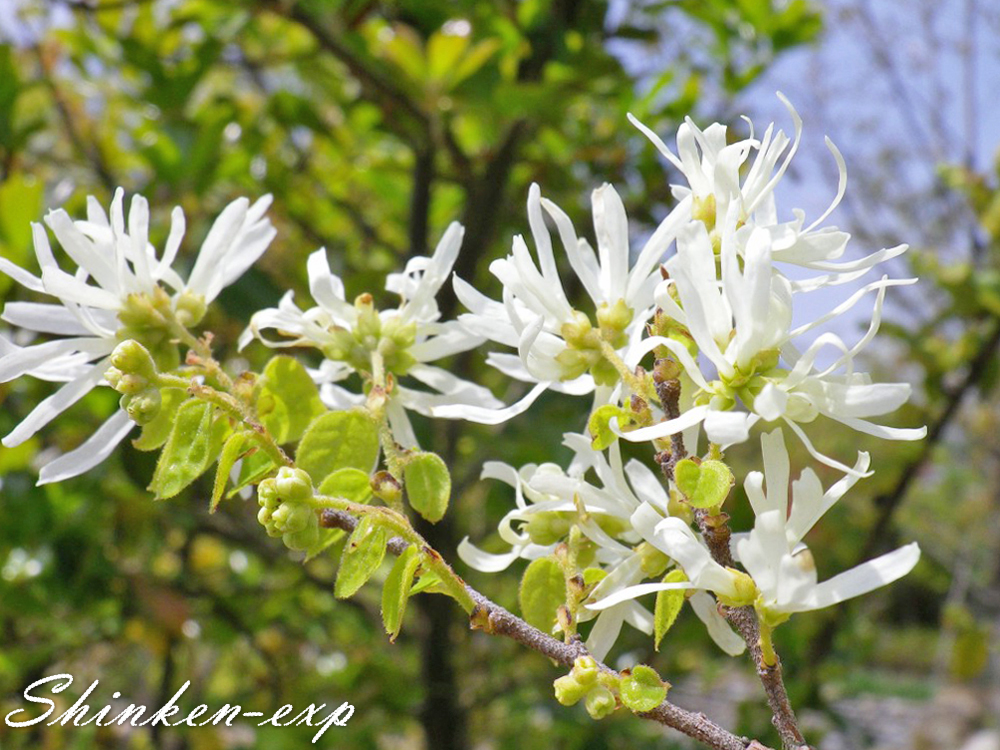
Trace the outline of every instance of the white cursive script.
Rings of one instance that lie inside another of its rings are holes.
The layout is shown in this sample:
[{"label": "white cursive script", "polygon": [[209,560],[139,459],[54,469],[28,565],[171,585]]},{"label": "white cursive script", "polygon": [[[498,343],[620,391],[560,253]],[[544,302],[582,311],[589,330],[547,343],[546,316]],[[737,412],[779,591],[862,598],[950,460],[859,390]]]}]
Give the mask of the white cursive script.
[{"label": "white cursive script", "polygon": [[[81,727],[91,724],[101,727],[116,725],[176,727],[182,725],[193,727],[223,724],[228,727],[241,716],[255,719],[265,716],[260,712],[244,712],[242,706],[225,704],[203,721],[195,722],[211,710],[206,704],[200,704],[185,715],[173,722],[167,720],[181,714],[183,710],[175,704],[189,687],[191,681],[186,681],[164,705],[147,716],[148,706],[131,703],[110,719],[113,707],[107,704],[88,718],[91,708],[85,701],[99,685],[99,680],[95,680],[72,706],[47,723],[48,727],[57,724]],[[296,711],[291,704],[284,705],[267,718],[259,722],[257,726],[271,725],[277,727],[299,726],[318,727],[311,743],[316,743],[331,726],[344,727],[355,711],[353,704],[344,702],[324,717],[320,716],[328,704],[311,704],[286,722],[279,721]],[[24,699],[31,703],[47,705],[48,709],[41,715],[34,718],[15,721],[15,716],[29,711],[25,708],[19,708],[7,714],[4,721],[7,726],[14,728],[28,727],[44,722],[56,711],[54,700],[32,693],[37,689],[50,683],[55,683],[48,689],[51,694],[61,693],[73,683],[74,677],[66,672],[36,680],[23,691]],[[111,698],[120,699],[120,692],[116,691]]]}]

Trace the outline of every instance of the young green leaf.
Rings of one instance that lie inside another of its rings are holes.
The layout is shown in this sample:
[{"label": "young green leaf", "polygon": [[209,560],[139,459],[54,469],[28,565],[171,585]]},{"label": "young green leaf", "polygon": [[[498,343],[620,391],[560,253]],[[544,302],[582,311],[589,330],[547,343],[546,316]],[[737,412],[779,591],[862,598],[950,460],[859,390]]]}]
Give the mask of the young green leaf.
[{"label": "young green leaf", "polygon": [[163,446],[169,437],[175,422],[178,408],[189,397],[185,389],[175,388],[163,388],[161,392],[162,402],[157,415],[149,422],[143,426],[140,436],[132,442],[133,446],[140,451],[151,451],[156,450]]},{"label": "young green leaf", "polygon": [[275,438],[280,445],[300,439],[313,419],[327,411],[320,398],[317,387],[302,365],[292,357],[280,355],[272,358],[265,368],[256,393],[256,410],[261,422]]},{"label": "young green leaf", "polygon": [[210,506],[210,512],[214,513],[221,499],[230,474],[235,463],[248,449],[248,436],[242,432],[233,433],[226,441],[219,458]]},{"label": "young green leaf", "polygon": [[379,448],[378,436],[375,424],[363,410],[326,412],[312,422],[302,438],[296,453],[296,462],[298,466],[308,472],[316,484],[320,484],[333,472],[339,469],[351,467],[366,472],[371,471],[378,456]]},{"label": "young green leaf", "polygon": [[444,462],[437,454],[421,451],[408,459],[403,472],[404,484],[410,506],[429,522],[434,523],[440,520],[446,512],[451,492],[451,476]]},{"label": "young green leaf", "polygon": [[558,608],[566,602],[566,580],[560,564],[552,556],[534,560],[526,569],[520,585],[519,600],[522,615],[527,623],[550,635],[556,622]]},{"label": "young green leaf", "polygon": [[588,430],[592,438],[592,449],[599,451],[603,451],[612,445],[619,438],[610,428],[610,421],[615,418],[619,418],[619,427],[624,427],[628,422],[630,415],[627,410],[615,404],[605,404],[594,411],[588,421]]},{"label": "young green leaf", "polygon": [[318,544],[307,552],[304,561],[308,561],[314,558],[323,552],[343,541],[347,535],[345,531],[341,529],[329,529],[319,528],[320,540]]},{"label": "young green leaf", "polygon": [[420,574],[419,578],[411,589],[410,594],[412,596],[418,593],[426,592],[431,593],[447,593],[441,584],[441,580],[438,574],[433,571],[428,571]]},{"label": "young green leaf", "polygon": [[395,641],[401,628],[403,616],[413,583],[414,576],[421,561],[420,553],[416,546],[411,543],[396,560],[385,582],[382,594],[382,615],[385,628],[391,641]]},{"label": "young green leaf", "polygon": [[668,687],[653,669],[644,665],[638,665],[633,667],[630,674],[622,677],[619,692],[623,704],[634,712],[644,712],[651,711],[662,703],[666,696]]},{"label": "young green leaf", "polygon": [[243,458],[240,465],[240,471],[234,487],[228,493],[227,497],[232,497],[247,485],[258,483],[279,467],[264,450],[253,448],[248,442],[248,452]]},{"label": "young green leaf", "polygon": [[712,459],[704,461],[699,464],[690,459],[683,459],[675,466],[674,473],[676,485],[691,505],[697,508],[706,509],[719,506],[726,500],[734,481],[732,473],[727,465],[721,461]]},{"label": "young green leaf", "polygon": [[202,401],[189,400],[178,409],[175,423],[158,461],[149,490],[154,492],[156,499],[166,499],[175,496],[205,472],[214,461],[221,443],[218,429],[213,429],[214,407]]},{"label": "young green leaf", "polygon": [[[658,651],[661,640],[675,622],[685,600],[686,591],[680,589],[674,590],[665,590],[657,593],[654,612],[654,648]],[[678,568],[667,573],[663,579],[663,583],[675,583],[688,580],[683,571]]]},{"label": "young green leaf", "polygon": [[319,494],[346,499],[352,502],[363,504],[368,503],[373,495],[370,476],[365,472],[355,468],[344,468],[333,471],[321,484],[318,490]]},{"label": "young green leaf", "polygon": [[358,591],[377,569],[383,560],[388,540],[388,535],[384,527],[376,525],[371,515],[365,515],[355,528],[344,548],[333,593],[338,598],[348,598]]}]

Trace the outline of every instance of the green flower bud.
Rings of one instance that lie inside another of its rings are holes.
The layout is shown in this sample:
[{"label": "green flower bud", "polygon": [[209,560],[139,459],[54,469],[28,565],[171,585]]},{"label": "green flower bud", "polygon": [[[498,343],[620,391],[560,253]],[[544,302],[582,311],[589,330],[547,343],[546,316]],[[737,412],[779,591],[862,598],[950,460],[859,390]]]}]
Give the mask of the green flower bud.
[{"label": "green flower bud", "polygon": [[287,519],[291,515],[293,506],[286,504],[282,504],[272,511],[271,520],[272,523],[279,531],[284,532]]},{"label": "green flower bud", "polygon": [[717,598],[725,605],[731,607],[737,607],[750,605],[754,603],[757,598],[759,593],[756,584],[753,580],[747,573],[731,568],[727,568],[727,571],[730,575],[734,584],[735,592],[733,596],[724,596],[717,594]]},{"label": "green flower bud", "polygon": [[599,671],[596,660],[590,656],[581,656],[576,658],[572,669],[572,673],[580,685],[591,685],[596,683],[598,677]]},{"label": "green flower bud", "polygon": [[291,508],[284,521],[283,531],[287,533],[292,533],[301,531],[307,528],[316,521],[316,513],[307,505],[286,505],[282,508]]},{"label": "green flower bud", "polygon": [[185,290],[177,299],[175,306],[175,315],[178,322],[185,327],[189,327],[194,326],[201,322],[207,310],[207,306],[204,297]]},{"label": "green flower bud", "polygon": [[593,339],[593,327],[589,318],[585,313],[573,310],[572,321],[563,324],[560,330],[560,334],[568,346],[577,349],[583,349],[594,348],[597,343]]},{"label": "green flower bud", "polygon": [[320,538],[320,530],[317,524],[305,528],[300,531],[285,533],[282,538],[284,544],[290,549],[294,551],[308,552],[313,549],[318,545]]},{"label": "green flower bud", "polygon": [[287,467],[281,467],[275,479],[277,492],[280,498],[285,501],[298,502],[307,500],[313,496],[313,488],[309,474],[302,469]]},{"label": "green flower bud", "polygon": [[114,366],[105,371],[105,378],[111,386],[115,390],[124,395],[135,395],[140,393],[150,387],[150,382],[147,378],[140,375],[130,373],[126,374]]},{"label": "green flower bud", "polygon": [[612,306],[605,303],[600,306],[597,311],[597,321],[603,333],[613,332],[621,334],[633,320],[634,314],[633,309],[628,306],[623,299],[619,299]]},{"label": "green flower bud", "polygon": [[598,720],[602,719],[614,713],[617,707],[617,701],[615,695],[607,688],[603,686],[597,686],[588,693],[586,697],[585,706],[588,713],[593,719]]},{"label": "green flower bud", "polygon": [[561,371],[560,375],[562,380],[572,380],[584,374],[599,357],[599,353],[592,350],[584,350],[572,348],[566,348],[555,357],[555,361],[560,365]]},{"label": "green flower bud", "polygon": [[275,479],[264,479],[257,487],[258,502],[263,507],[274,509],[278,507],[280,501],[278,495]]},{"label": "green flower bud", "polygon": [[560,677],[553,682],[556,700],[561,704],[565,706],[570,706],[574,705],[582,699],[588,691],[590,686],[584,686],[580,684],[574,676],[571,674]]},{"label": "green flower bud", "polygon": [[273,509],[265,506],[260,508],[257,518],[260,524],[266,527],[272,523]]},{"label": "green flower bud", "polygon": [[641,570],[649,577],[653,578],[657,578],[663,574],[670,562],[670,558],[659,550],[647,542],[644,542],[638,546],[637,551],[639,553]]},{"label": "green flower bud", "polygon": [[564,514],[557,512],[532,513],[524,529],[533,543],[541,545],[550,545],[562,540],[569,532],[572,520]]},{"label": "green flower bud", "polygon": [[334,361],[342,361],[347,360],[350,356],[357,343],[354,338],[351,332],[343,328],[336,328],[328,332],[331,338],[331,342],[323,346],[322,350],[325,357]]},{"label": "green flower bud", "polygon": [[402,323],[398,318],[389,318],[385,323],[382,330],[382,334],[383,340],[389,340],[398,350],[405,350],[414,344],[416,340],[417,327],[415,322]]},{"label": "green flower bud", "polygon": [[120,404],[134,422],[139,425],[145,425],[154,419],[159,412],[162,402],[162,397],[159,388],[148,388],[134,395],[129,394],[123,395]]},{"label": "green flower bud", "polygon": [[356,340],[368,349],[374,349],[381,336],[381,321],[378,312],[374,307],[372,294],[364,293],[355,299],[354,306],[358,313],[358,317],[355,326],[354,335]]},{"label": "green flower bud", "polygon": [[156,380],[156,367],[148,350],[137,341],[131,339],[119,343],[112,353],[110,360],[113,367],[117,368],[123,375],[134,374],[145,378],[150,381]]},{"label": "green flower bud", "polygon": [[619,374],[613,365],[605,359],[601,358],[590,369],[591,374],[594,378],[596,385],[613,386],[619,381]]}]

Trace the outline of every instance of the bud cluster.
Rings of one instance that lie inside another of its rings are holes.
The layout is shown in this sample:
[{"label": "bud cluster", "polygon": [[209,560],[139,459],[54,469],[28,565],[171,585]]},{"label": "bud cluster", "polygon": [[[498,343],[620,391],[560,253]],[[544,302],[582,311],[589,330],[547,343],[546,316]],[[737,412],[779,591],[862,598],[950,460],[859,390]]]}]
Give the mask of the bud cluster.
[{"label": "bud cluster", "polygon": [[279,536],[289,549],[308,552],[316,547],[320,539],[320,532],[318,515],[310,502],[313,496],[313,486],[309,476],[304,470],[288,467],[282,467],[275,478],[262,481],[257,488],[259,506],[258,521],[264,526],[268,535],[275,538]]},{"label": "bud cluster", "polygon": [[594,327],[591,320],[585,313],[573,310],[572,320],[563,324],[559,332],[568,347],[554,358],[563,370],[563,378],[567,380],[574,379],[589,371],[598,384],[611,385],[617,382],[618,375],[613,365],[606,360],[602,351],[602,341],[609,343],[615,350],[627,345],[628,338],[626,330],[634,318],[634,312],[623,299],[619,299],[612,305],[603,302],[598,308],[596,314],[598,326]]},{"label": "bud cluster", "polygon": [[398,376],[403,375],[417,362],[408,350],[416,341],[417,323],[404,321],[398,316],[382,317],[374,306],[372,295],[366,293],[358,296],[353,304],[357,315],[352,329],[336,326],[330,332],[331,341],[322,347],[324,355],[331,360],[345,362],[356,370],[367,371],[371,369],[371,356],[375,351],[380,354],[387,370]]},{"label": "bud cluster", "polygon": [[121,325],[116,332],[116,337],[122,341],[131,339],[141,342],[151,355],[161,371],[168,371],[180,364],[180,356],[176,341],[176,333],[170,329],[168,321],[175,319],[185,325],[193,325],[192,311],[196,304],[196,299],[189,293],[181,294],[175,303],[161,287],[156,287],[152,293],[132,293],[124,299],[118,315]]},{"label": "bud cluster", "polygon": [[601,672],[595,660],[589,656],[581,656],[576,659],[570,673],[554,681],[555,697],[562,705],[571,706],[583,699],[589,715],[596,720],[602,719],[614,712],[619,705],[614,691],[617,680],[609,674]]},{"label": "bud cluster", "polygon": [[111,366],[105,373],[105,378],[112,388],[122,394],[120,405],[137,424],[144,425],[150,422],[159,412],[162,402],[156,365],[150,352],[137,341],[129,339],[118,345],[110,356]]}]

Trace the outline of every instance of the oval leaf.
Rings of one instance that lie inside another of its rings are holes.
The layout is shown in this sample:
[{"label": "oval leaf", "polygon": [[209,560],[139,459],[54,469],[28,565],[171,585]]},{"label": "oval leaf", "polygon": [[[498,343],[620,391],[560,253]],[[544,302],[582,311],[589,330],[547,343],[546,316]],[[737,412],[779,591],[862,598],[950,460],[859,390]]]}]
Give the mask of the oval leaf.
[{"label": "oval leaf", "polygon": [[429,522],[435,523],[443,517],[447,509],[451,491],[451,478],[447,467],[442,459],[434,453],[424,452],[416,454],[408,459],[403,472],[404,484],[410,506]]},{"label": "oval leaf", "polygon": [[323,481],[318,490],[319,494],[345,499],[360,504],[366,504],[372,498],[371,480],[368,474],[356,468],[345,468],[334,471]]},{"label": "oval leaf", "polygon": [[300,439],[314,418],[326,412],[315,384],[303,366],[294,357],[280,355],[272,358],[265,368],[256,393],[256,412],[261,422],[275,438],[278,443],[282,444]]},{"label": "oval leaf", "polygon": [[[681,589],[657,591],[654,613],[654,648],[658,651],[661,640],[673,625],[684,603],[686,592]],[[669,572],[663,579],[663,583],[674,583],[688,580],[683,571],[678,568]]]},{"label": "oval leaf", "polygon": [[721,461],[712,459],[704,461],[699,464],[690,459],[684,459],[676,464],[674,471],[675,483],[691,505],[697,508],[706,509],[719,506],[726,500],[735,479],[728,466]]},{"label": "oval leaf", "polygon": [[348,598],[358,591],[377,569],[384,558],[388,537],[386,530],[382,527],[374,524],[372,515],[365,515],[355,528],[344,548],[335,584],[334,593],[337,598]]},{"label": "oval leaf", "polygon": [[545,557],[533,561],[526,569],[520,585],[519,599],[522,615],[527,623],[550,635],[557,620],[557,610],[566,601],[566,582],[562,568],[553,557]]},{"label": "oval leaf", "polygon": [[214,513],[221,499],[231,472],[235,464],[248,449],[249,438],[245,433],[240,432],[232,434],[226,441],[219,458],[210,506],[210,512]]},{"label": "oval leaf", "polygon": [[166,499],[175,496],[205,472],[214,460],[221,442],[213,429],[214,407],[207,403],[192,399],[180,406],[172,430],[160,456],[149,488],[155,495],[156,499]]},{"label": "oval leaf", "polygon": [[410,595],[414,577],[421,560],[419,552],[415,545],[410,544],[396,560],[384,584],[382,595],[382,611],[383,623],[391,641],[395,641],[401,627],[407,601]]},{"label": "oval leaf", "polygon": [[588,421],[588,430],[592,438],[592,449],[599,451],[605,450],[617,440],[617,436],[610,427],[610,421],[615,418],[619,418],[619,426],[623,427],[628,423],[629,412],[616,404],[604,404],[593,412]]},{"label": "oval leaf", "polygon": [[651,711],[662,703],[667,693],[667,686],[653,669],[644,665],[637,665],[632,669],[631,673],[621,679],[619,692],[623,704],[634,712],[644,712]]},{"label": "oval leaf", "polygon": [[344,468],[354,468],[367,472],[372,469],[378,456],[379,444],[375,425],[365,412],[358,410],[327,412],[314,420],[300,442],[296,455],[296,465],[310,474],[315,484],[319,485],[334,471]]}]

